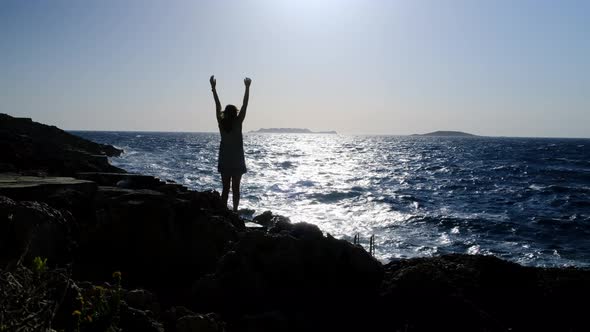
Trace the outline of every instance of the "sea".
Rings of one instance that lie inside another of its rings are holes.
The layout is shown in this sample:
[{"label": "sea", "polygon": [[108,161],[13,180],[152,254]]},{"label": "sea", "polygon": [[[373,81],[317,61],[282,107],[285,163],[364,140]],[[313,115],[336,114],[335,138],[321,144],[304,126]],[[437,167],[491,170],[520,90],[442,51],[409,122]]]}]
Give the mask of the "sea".
[{"label": "sea", "polygon": [[[244,133],[244,146],[248,172],[243,176],[240,207],[243,217],[251,218],[267,210],[289,217],[292,222],[305,222],[318,225],[323,231],[335,237],[352,241],[355,235],[359,235],[361,244],[368,249],[369,237],[375,236],[375,256],[382,261],[401,258],[426,257],[452,253],[492,255],[528,266],[555,267],[571,266],[590,267],[590,139],[466,137],[380,136],[311,134],[266,134]],[[94,141],[113,145],[126,151],[121,157],[111,158],[111,163],[132,172],[153,175],[165,180],[177,182],[195,190],[221,190],[220,176],[217,172],[217,157],[220,138],[218,133],[113,132],[75,131],[75,134]]]}]

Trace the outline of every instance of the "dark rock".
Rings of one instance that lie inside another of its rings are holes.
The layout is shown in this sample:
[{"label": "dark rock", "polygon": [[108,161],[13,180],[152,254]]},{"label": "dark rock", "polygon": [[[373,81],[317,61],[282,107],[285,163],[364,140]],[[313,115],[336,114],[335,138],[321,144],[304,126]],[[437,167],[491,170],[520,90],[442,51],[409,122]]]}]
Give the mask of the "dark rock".
[{"label": "dark rock", "polygon": [[266,227],[267,227],[271,226],[271,222],[273,217],[273,215],[271,211],[264,211],[263,213],[253,218],[253,222],[255,222]]},{"label": "dark rock", "polygon": [[269,233],[279,233],[283,231],[289,231],[293,228],[289,218],[279,215],[273,215],[271,211],[266,211],[261,214],[253,218],[253,222],[257,223],[263,226],[268,229]]},{"label": "dark rock", "polygon": [[155,295],[148,291],[144,289],[137,289],[128,291],[124,295],[124,301],[131,307],[145,311],[148,310],[156,315],[156,316],[160,314],[160,306],[156,299]]},{"label": "dark rock", "polygon": [[268,227],[268,232],[271,233],[277,234],[283,232],[288,233],[292,231],[293,229],[293,225],[288,218],[285,218],[274,216],[270,223],[270,226],[266,226]]},{"label": "dark rock", "polygon": [[191,316],[195,314],[194,312],[185,307],[181,306],[174,306],[166,310],[162,315],[162,320],[164,324],[165,331],[176,331],[176,324],[179,319],[186,316]]},{"label": "dark rock", "polygon": [[88,180],[95,182],[101,186],[111,186],[129,189],[156,189],[166,184],[157,178],[150,176],[137,174],[123,173],[88,172],[80,172],[76,174],[76,178]]},{"label": "dark rock", "polygon": [[289,321],[286,315],[278,311],[274,311],[270,312],[266,312],[258,314],[253,314],[245,315],[242,319],[238,324],[240,331],[249,332],[276,332],[291,331]]},{"label": "dark rock", "polygon": [[68,133],[53,126],[49,126],[34,122],[29,119],[15,118],[5,114],[0,114],[0,163],[3,171],[15,169],[21,172],[27,170],[54,175],[62,175],[71,176],[78,172],[87,171],[116,172],[123,172],[125,171],[109,164],[107,157],[120,155],[121,151],[111,146],[95,143]]},{"label": "dark rock", "polygon": [[581,310],[576,299],[585,298],[590,295],[590,272],[586,272],[585,280],[578,274],[577,294],[571,289],[560,294],[556,299],[546,295],[546,291],[558,289],[555,283],[546,288],[540,286],[540,280],[546,280],[544,270],[525,267],[489,256],[449,255],[432,258],[424,258],[398,261],[387,265],[380,307],[382,311],[380,315],[388,325],[395,329],[405,328],[414,331],[446,330],[463,331],[486,330],[490,331],[519,330],[583,330],[583,326],[588,327],[588,323],[580,319]]},{"label": "dark rock", "polygon": [[94,182],[75,179],[68,177],[44,177],[22,176],[17,174],[5,173],[0,173],[0,194],[11,197],[18,200],[46,200],[48,196],[58,195],[60,191],[76,191],[85,193],[88,196],[92,196],[96,190],[97,186]]},{"label": "dark rock", "polygon": [[34,202],[16,202],[4,196],[0,196],[0,266],[4,266],[8,263],[17,261],[24,254],[25,262],[29,262],[35,257],[46,258],[49,265],[65,264],[71,261],[73,251],[76,245],[73,238],[74,228],[71,215],[66,211],[60,211],[53,208],[44,203]]},{"label": "dark rock", "polygon": [[219,213],[227,213],[227,208],[222,201],[219,192],[210,190],[211,191],[204,191],[200,192],[192,191],[184,192],[179,194],[178,197],[179,198],[189,201],[195,206],[205,209],[215,211]]},{"label": "dark rock", "polygon": [[177,300],[187,295],[182,287],[190,287],[192,281],[199,276],[214,271],[217,262],[237,238],[238,229],[232,223],[230,219],[204,209],[190,201],[172,197],[153,190],[132,190],[108,187],[100,187],[97,197],[96,214],[97,218],[93,229],[89,230],[85,240],[81,242],[80,255],[86,259],[79,261],[75,270],[82,279],[98,279],[106,277],[114,270],[122,270],[131,286],[143,288],[147,287],[158,292],[160,300],[165,302],[178,295]]},{"label": "dark rock", "polygon": [[148,312],[123,305],[121,306],[120,321],[119,326],[123,331],[136,332],[164,332],[164,329],[161,323],[154,319]]},{"label": "dark rock", "polygon": [[37,201],[46,203],[57,209],[66,209],[71,212],[79,220],[91,218],[92,210],[92,203],[97,187],[94,182],[76,179],[68,177],[42,177],[24,176],[13,174],[0,173],[0,195],[4,195],[15,200]]},{"label": "dark rock", "polygon": [[195,314],[193,315],[187,315],[177,320],[176,329],[177,332],[221,332],[225,331],[225,324],[218,319],[215,315],[208,314],[208,315]]},{"label": "dark rock", "polygon": [[323,234],[317,225],[302,222],[293,224],[289,232],[291,236],[301,239],[310,240],[317,240],[322,238]]},{"label": "dark rock", "polygon": [[[321,237],[305,236],[301,239],[284,235],[270,235],[252,231],[244,234],[233,250],[222,258],[214,275],[203,278],[195,284],[194,295],[197,308],[201,308],[205,311],[214,311],[223,313],[228,317],[238,317],[245,314],[257,314],[279,310],[288,316],[290,323],[297,325],[301,330],[324,327],[318,321],[328,325],[340,315],[355,312],[357,316],[373,307],[383,275],[382,265],[362,249],[345,241]],[[309,321],[301,320],[292,315],[296,312],[309,314]]]}]

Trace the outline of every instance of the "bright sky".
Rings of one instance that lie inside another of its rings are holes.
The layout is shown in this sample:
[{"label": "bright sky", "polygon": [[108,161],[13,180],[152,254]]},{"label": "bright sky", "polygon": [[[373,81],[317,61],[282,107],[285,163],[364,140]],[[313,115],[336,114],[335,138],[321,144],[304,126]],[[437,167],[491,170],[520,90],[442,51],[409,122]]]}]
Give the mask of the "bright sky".
[{"label": "bright sky", "polygon": [[244,75],[253,79],[249,111],[244,127],[248,130],[264,127],[304,127],[316,130],[336,130],[343,133],[407,134],[443,130],[460,130],[484,135],[590,137],[590,1],[559,0],[356,0],[148,1],[144,0],[48,1],[0,0],[0,111],[69,129],[185,131],[217,131],[208,77],[215,73],[222,104],[241,105]]}]

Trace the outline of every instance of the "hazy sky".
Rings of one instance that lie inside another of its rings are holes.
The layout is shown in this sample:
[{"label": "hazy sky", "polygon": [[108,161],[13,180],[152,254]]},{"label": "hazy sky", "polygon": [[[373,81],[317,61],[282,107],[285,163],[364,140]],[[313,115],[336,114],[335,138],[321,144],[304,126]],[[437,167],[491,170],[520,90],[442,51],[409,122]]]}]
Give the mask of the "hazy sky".
[{"label": "hazy sky", "polygon": [[520,0],[389,0],[126,1],[119,0],[81,1],[0,0],[0,112],[27,117],[67,129],[187,131],[217,131],[208,77],[215,73],[222,104],[241,105],[244,75],[253,79],[249,111],[245,124],[246,130],[268,127],[305,127],[316,130],[335,130],[345,133],[407,134],[441,130],[460,130],[486,135],[590,137],[590,1]]}]

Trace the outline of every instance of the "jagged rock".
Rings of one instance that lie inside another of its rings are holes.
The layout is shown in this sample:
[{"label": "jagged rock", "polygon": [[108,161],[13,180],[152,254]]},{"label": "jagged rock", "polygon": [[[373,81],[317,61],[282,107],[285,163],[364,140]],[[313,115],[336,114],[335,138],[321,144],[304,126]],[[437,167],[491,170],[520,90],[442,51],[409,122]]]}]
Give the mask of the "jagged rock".
[{"label": "jagged rock", "polygon": [[[322,231],[321,231],[317,225],[302,222],[293,224],[289,231],[290,235],[300,239],[311,240],[317,240],[322,239],[323,235]],[[272,232],[273,228],[268,232]]]},{"label": "jagged rock", "polygon": [[154,294],[144,289],[135,289],[128,291],[124,294],[124,299],[127,304],[131,307],[142,310],[148,310],[158,316],[160,312],[160,306],[156,299]]},{"label": "jagged rock", "polygon": [[165,331],[176,331],[176,324],[179,319],[186,316],[191,316],[195,314],[194,312],[183,306],[174,306],[166,310],[162,315],[162,320],[164,324]]},{"label": "jagged rock", "polygon": [[[293,312],[305,312],[310,314],[323,309],[323,318],[315,317],[325,323],[344,313],[358,310],[357,314],[371,307],[378,293],[383,271],[382,265],[362,249],[345,241],[332,238],[305,236],[299,239],[288,235],[271,235],[252,231],[244,234],[235,247],[222,258],[215,273],[198,281],[194,287],[194,298],[197,308],[224,313],[230,317],[279,310],[289,316],[290,322],[297,321],[297,317],[292,316]],[[299,329],[309,329],[314,319],[308,322],[298,321]]]},{"label": "jagged rock", "polygon": [[86,258],[77,264],[80,277],[89,278],[108,275],[110,271],[119,270],[123,271],[131,284],[144,288],[149,287],[164,294],[163,301],[170,297],[165,293],[176,292],[182,296],[182,286],[189,286],[197,276],[214,271],[217,261],[237,238],[238,230],[229,219],[202,208],[193,202],[169,196],[153,190],[131,190],[100,187],[96,204],[97,218],[94,229],[89,231],[86,241],[81,242],[80,254]]},{"label": "jagged rock", "polygon": [[222,201],[219,192],[211,190],[207,191],[201,191],[203,192],[192,191],[184,192],[179,194],[178,197],[179,198],[189,201],[194,205],[204,209],[216,211],[218,212],[227,211],[227,208]]},{"label": "jagged rock", "polygon": [[271,225],[271,221],[273,217],[273,215],[271,211],[264,211],[263,213],[253,218],[253,222],[255,222],[266,227],[272,226]]},{"label": "jagged rock", "polygon": [[68,177],[45,177],[23,176],[16,174],[4,173],[0,173],[0,194],[11,197],[17,200],[46,200],[51,196],[59,195],[60,192],[67,191],[75,191],[82,192],[89,196],[93,195],[94,191],[96,190],[97,186],[94,182],[81,180]]},{"label": "jagged rock", "polygon": [[4,196],[0,196],[0,267],[10,262],[14,262],[26,253],[25,261],[29,263],[33,257],[47,258],[47,263],[52,265],[69,263],[72,258],[72,252],[76,244],[73,238],[74,227],[71,215],[66,211],[60,211],[53,208],[44,203],[34,202],[17,202]]},{"label": "jagged rock", "polygon": [[95,143],[68,133],[53,126],[49,126],[34,122],[25,118],[15,118],[5,114],[0,114],[0,164],[4,165],[0,170],[4,171],[12,169],[21,172],[26,170],[55,175],[63,175],[70,176],[83,171],[122,172],[125,171],[109,164],[107,157],[119,155],[122,151],[111,146]]},{"label": "jagged rock", "polygon": [[261,214],[253,218],[253,222],[263,226],[267,229],[269,233],[274,233],[289,232],[293,229],[293,225],[288,217],[280,215],[275,215],[270,211],[266,211]]},{"label": "jagged rock", "polygon": [[121,308],[121,315],[119,327],[124,331],[135,332],[164,332],[164,329],[161,323],[154,319],[148,312],[137,309],[123,305]]},{"label": "jagged rock", "polygon": [[221,332],[225,331],[225,324],[217,319],[214,315],[208,315],[195,314],[191,315],[186,315],[177,320],[176,329],[177,332]]},{"label": "jagged rock", "polygon": [[94,172],[80,172],[76,174],[76,178],[88,180],[95,182],[101,186],[110,186],[131,189],[155,189],[167,184],[155,177],[146,175],[126,173],[116,173]]},{"label": "jagged rock", "polygon": [[98,186],[94,182],[65,177],[44,177],[24,176],[13,174],[0,173],[0,195],[4,195],[15,200],[21,200],[45,202],[55,208],[68,210],[79,220],[88,219],[92,213],[92,202]]},{"label": "jagged rock", "polygon": [[[402,260],[388,264],[380,303],[382,323],[386,323],[394,329],[406,328],[415,331],[445,330],[464,331],[486,330],[490,331],[521,330],[583,330],[590,325],[583,318],[582,310],[575,299],[590,297],[590,272],[559,270],[560,278],[575,274],[576,283],[556,282],[549,277],[554,271],[525,267],[490,256],[449,255],[439,257]],[[457,316],[460,312],[460,319],[450,319]],[[557,290],[557,294],[547,295]]]}]

